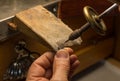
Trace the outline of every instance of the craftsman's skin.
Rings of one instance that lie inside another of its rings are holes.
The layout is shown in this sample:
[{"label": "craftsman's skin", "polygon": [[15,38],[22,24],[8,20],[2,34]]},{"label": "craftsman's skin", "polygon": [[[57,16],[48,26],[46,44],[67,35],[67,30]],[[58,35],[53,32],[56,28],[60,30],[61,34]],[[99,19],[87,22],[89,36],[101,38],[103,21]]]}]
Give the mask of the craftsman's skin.
[{"label": "craftsman's skin", "polygon": [[[34,61],[29,70],[28,73],[26,81],[68,81],[68,80],[74,71],[78,66],[80,64],[79,60],[78,60],[76,55],[73,54],[73,50],[70,48],[65,48],[63,49],[58,51],[55,55],[54,57],[54,54],[51,52],[47,52],[45,53],[36,60]],[[120,5],[119,7],[119,12],[120,10]]]},{"label": "craftsman's skin", "polygon": [[47,52],[45,53],[36,60],[34,61],[29,70],[28,73],[26,81],[69,81],[69,79],[72,75],[72,74],[77,67],[78,67],[80,63],[79,60],[78,60],[76,55],[74,54],[72,49],[70,48],[66,48],[59,50],[55,55],[55,57],[53,53],[54,52]]}]

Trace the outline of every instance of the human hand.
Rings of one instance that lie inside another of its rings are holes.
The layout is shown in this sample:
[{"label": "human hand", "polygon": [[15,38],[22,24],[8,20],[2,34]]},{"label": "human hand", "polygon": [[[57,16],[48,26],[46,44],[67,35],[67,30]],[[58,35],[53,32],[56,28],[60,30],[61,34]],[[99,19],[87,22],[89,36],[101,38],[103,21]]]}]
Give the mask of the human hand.
[{"label": "human hand", "polygon": [[77,56],[73,54],[73,50],[69,48],[65,48],[63,49],[58,51],[55,55],[54,57],[54,54],[51,52],[47,52],[45,53],[36,60],[34,61],[29,70],[28,73],[26,81],[68,81],[68,77],[70,77],[75,69],[76,69],[80,62],[78,61]]}]

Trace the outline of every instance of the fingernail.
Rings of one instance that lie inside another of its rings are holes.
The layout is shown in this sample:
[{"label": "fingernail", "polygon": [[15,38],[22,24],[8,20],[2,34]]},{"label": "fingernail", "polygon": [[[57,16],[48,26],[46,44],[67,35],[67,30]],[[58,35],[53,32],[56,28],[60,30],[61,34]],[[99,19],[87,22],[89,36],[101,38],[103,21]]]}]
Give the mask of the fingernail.
[{"label": "fingernail", "polygon": [[59,58],[68,58],[68,54],[69,55],[67,52],[63,51],[58,51],[56,57]]}]

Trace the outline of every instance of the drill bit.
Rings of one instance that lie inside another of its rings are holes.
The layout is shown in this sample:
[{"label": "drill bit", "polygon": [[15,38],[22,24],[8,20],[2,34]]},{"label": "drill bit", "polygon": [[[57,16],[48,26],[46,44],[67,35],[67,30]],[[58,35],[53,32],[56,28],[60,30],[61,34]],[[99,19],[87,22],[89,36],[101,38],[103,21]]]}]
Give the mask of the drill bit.
[{"label": "drill bit", "polygon": [[88,23],[86,23],[86,24],[81,27],[82,28],[77,29],[71,33],[68,39],[68,40],[65,41],[65,43],[71,40],[75,40],[76,39],[80,36],[82,35],[82,33],[88,29],[89,29],[90,24]]}]

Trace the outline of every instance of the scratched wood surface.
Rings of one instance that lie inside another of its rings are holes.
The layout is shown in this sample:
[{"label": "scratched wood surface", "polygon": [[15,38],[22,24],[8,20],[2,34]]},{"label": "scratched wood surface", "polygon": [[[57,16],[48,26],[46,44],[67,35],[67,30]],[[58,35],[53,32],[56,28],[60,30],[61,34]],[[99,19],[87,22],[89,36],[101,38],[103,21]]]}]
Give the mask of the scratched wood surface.
[{"label": "scratched wood surface", "polygon": [[37,40],[42,43],[48,47],[53,49],[56,50],[57,50],[59,46],[58,46],[57,42],[59,42],[61,40],[67,39],[69,34],[71,34],[72,30],[59,19],[56,17],[51,13],[47,10],[41,6],[37,6],[37,7],[32,8],[21,12],[17,14],[16,13],[15,23],[18,27],[18,30],[31,37]]}]

